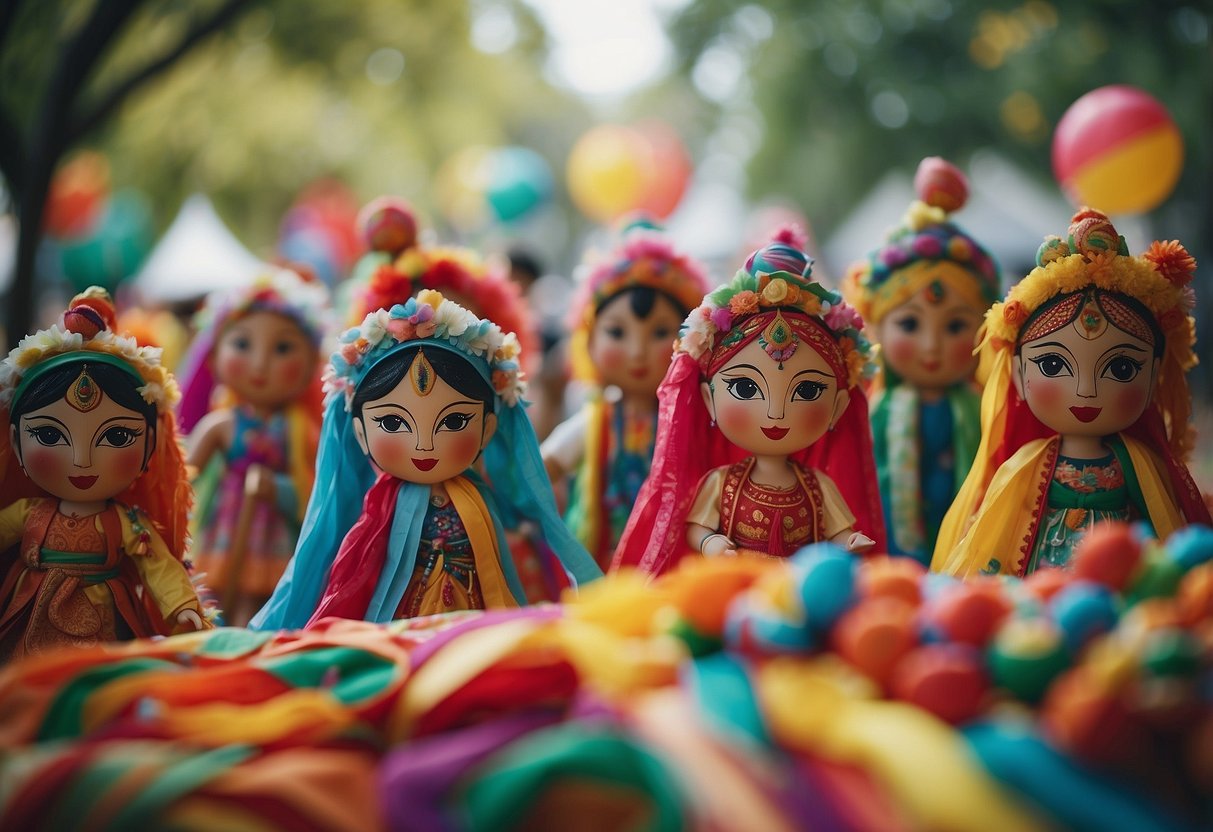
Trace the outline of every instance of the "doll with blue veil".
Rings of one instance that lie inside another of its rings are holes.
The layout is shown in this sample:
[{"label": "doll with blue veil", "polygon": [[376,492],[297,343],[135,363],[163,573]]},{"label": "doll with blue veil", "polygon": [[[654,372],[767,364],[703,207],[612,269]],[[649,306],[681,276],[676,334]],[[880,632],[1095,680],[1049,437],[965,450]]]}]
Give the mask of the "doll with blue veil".
[{"label": "doll with blue veil", "polygon": [[[331,616],[380,622],[457,610],[515,607],[527,601],[506,546],[502,518],[521,517],[536,523],[575,587],[601,575],[599,568],[561,521],[522,400],[524,390],[517,337],[429,289],[402,304],[368,313],[361,325],[345,332],[326,372],[326,401],[314,489],[294,557],[267,604],[250,623],[256,629],[298,628]],[[482,455],[487,481],[476,472]]]}]

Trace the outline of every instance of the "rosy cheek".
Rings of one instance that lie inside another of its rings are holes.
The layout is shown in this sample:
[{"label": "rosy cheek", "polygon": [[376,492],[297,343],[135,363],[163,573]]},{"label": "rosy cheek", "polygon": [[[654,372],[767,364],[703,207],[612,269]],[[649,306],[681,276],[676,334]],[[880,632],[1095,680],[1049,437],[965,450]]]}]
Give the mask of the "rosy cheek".
[{"label": "rosy cheek", "polygon": [[915,359],[917,350],[914,341],[908,338],[893,336],[886,342],[885,347],[888,362],[895,370],[899,367],[909,366]]},{"label": "rosy cheek", "polygon": [[141,473],[144,451],[142,446],[137,444],[130,447],[116,450],[109,454],[105,460],[105,477],[119,490],[123,490],[138,478]]},{"label": "rosy cheek", "polygon": [[722,406],[718,400],[717,413],[718,425],[725,436],[735,443],[741,445],[746,442],[746,437],[757,431],[757,420],[754,414],[745,405],[734,405],[726,404]]},{"label": "rosy cheek", "polygon": [[793,430],[799,437],[803,437],[800,443],[804,447],[815,442],[828,430],[831,413],[830,409],[824,406],[813,407],[799,419],[797,426]]},{"label": "rosy cheek", "polygon": [[1137,414],[1143,410],[1148,400],[1148,391],[1144,386],[1128,385],[1113,396],[1113,405],[1119,413],[1127,415],[1132,414]]},{"label": "rosy cheek", "polygon": [[300,380],[305,364],[305,360],[300,356],[292,356],[282,360],[279,365],[279,377],[284,382],[283,386],[286,387],[294,386]]},{"label": "rosy cheek", "polygon": [[[1025,383],[1025,396],[1034,413],[1055,411],[1062,406],[1066,392],[1066,385],[1058,380],[1040,377],[1027,379]],[[1065,381],[1073,381],[1068,376]]]},{"label": "rosy cheek", "polygon": [[52,449],[38,445],[31,449],[27,448],[23,455],[23,462],[27,470],[36,472],[35,476],[40,479],[56,479],[64,476],[66,464],[70,459],[70,450],[65,448],[61,454]]},{"label": "rosy cheek", "polygon": [[613,370],[622,367],[626,362],[626,352],[619,342],[604,339],[604,343],[597,344],[591,356],[593,362],[600,370]]},{"label": "rosy cheek", "polygon": [[469,465],[474,460],[480,449],[479,444],[479,433],[468,429],[454,435],[448,442],[441,455],[445,459],[459,461],[465,465]]},{"label": "rosy cheek", "polygon": [[950,346],[948,358],[949,366],[958,373],[967,373],[975,364],[977,359],[973,354],[973,342],[968,338],[957,338],[955,342]]},{"label": "rosy cheek", "polygon": [[379,467],[388,472],[399,475],[411,455],[412,448],[411,435],[402,435],[390,436],[386,435],[375,437],[368,443],[373,460]]},{"label": "rosy cheek", "polygon": [[245,376],[247,372],[247,360],[239,354],[221,353],[217,363],[216,372],[220,379],[239,379]]}]

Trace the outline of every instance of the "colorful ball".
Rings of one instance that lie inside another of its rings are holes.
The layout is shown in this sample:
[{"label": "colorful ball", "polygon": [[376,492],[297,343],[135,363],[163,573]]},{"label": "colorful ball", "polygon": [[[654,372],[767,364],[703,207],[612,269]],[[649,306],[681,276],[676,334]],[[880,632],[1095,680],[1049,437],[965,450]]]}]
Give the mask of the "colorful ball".
[{"label": "colorful ball", "polygon": [[1070,659],[1058,628],[1046,618],[1017,618],[1008,621],[999,631],[991,646],[987,659],[987,663],[995,685],[1006,690],[1019,699],[1031,703],[1038,702],[1044,695],[1052,681],[1069,667]]},{"label": "colorful ball", "polygon": [[893,672],[891,686],[897,698],[915,705],[954,725],[965,722],[980,714],[985,705],[989,688],[989,682],[976,651],[959,645],[934,644],[921,646],[908,653],[897,665]]},{"label": "colorful ball", "polygon": [[914,620],[916,607],[899,598],[878,596],[865,599],[842,616],[833,631],[834,648],[842,658],[882,686],[887,686],[896,665],[918,642]]},{"label": "colorful ball", "polygon": [[1170,558],[1186,570],[1213,560],[1213,528],[1200,525],[1190,525],[1174,533],[1166,542],[1166,550]]},{"label": "colorful ball", "polygon": [[1087,217],[1072,223],[1068,233],[1068,246],[1072,252],[1085,254],[1089,259],[1092,255],[1118,252],[1120,247],[1120,237],[1115,228],[1106,217]]},{"label": "colorful ball", "polygon": [[1056,260],[1062,259],[1072,253],[1067,242],[1055,235],[1049,235],[1041,244],[1038,249],[1035,261],[1037,266],[1043,267]]},{"label": "colorful ball", "polygon": [[920,162],[913,181],[915,192],[921,201],[950,213],[956,211],[964,205],[968,196],[968,185],[966,177],[959,169],[941,157],[927,157]]},{"label": "colorful ball", "polygon": [[1142,545],[1130,526],[1123,523],[1101,523],[1089,531],[1076,547],[1073,556],[1073,569],[1076,576],[1120,591],[1126,587],[1139,566],[1142,556]]},{"label": "colorful ball", "polygon": [[1036,595],[1041,601],[1048,602],[1060,591],[1070,584],[1074,578],[1073,574],[1065,570],[1051,568],[1039,569],[1028,576],[1024,581],[1024,587]]},{"label": "colorful ball", "polygon": [[914,559],[905,557],[879,557],[866,560],[859,566],[858,587],[861,595],[868,598],[881,597],[898,598],[916,607],[921,603],[922,597],[921,582],[926,572],[926,567]]},{"label": "colorful ball", "polygon": [[1183,142],[1177,127],[1165,107],[1144,91],[1130,86],[1111,85],[1087,93],[1072,104],[1058,123],[1053,137],[1052,158],[1055,177],[1074,205],[1088,204],[1110,214],[1144,213],[1158,206],[1172,193],[1181,172],[1183,160]]},{"label": "colorful ball", "polygon": [[1075,581],[1055,595],[1050,606],[1052,616],[1060,630],[1067,647],[1073,655],[1079,653],[1090,640],[1109,631],[1115,627],[1119,617],[1117,597],[1104,586],[1087,581]]},{"label": "colorful ball", "polygon": [[1149,552],[1144,560],[1144,564],[1129,587],[1125,599],[1132,604],[1147,598],[1160,597],[1170,597],[1175,594],[1185,572],[1182,566],[1163,552],[1156,549]]},{"label": "colorful ball", "polygon": [[818,633],[827,631],[834,623],[856,600],[856,575],[858,562],[855,557],[834,545],[820,543],[801,549],[794,557],[795,568],[802,571],[800,579],[800,596],[804,606],[808,627]]},{"label": "colorful ball", "polygon": [[408,202],[398,197],[382,196],[371,201],[359,212],[356,223],[362,237],[371,250],[397,254],[411,247],[416,243],[418,227],[415,213]]},{"label": "colorful ball", "polygon": [[1184,626],[1191,627],[1202,621],[1213,621],[1213,563],[1205,563],[1191,570],[1182,579],[1176,599],[1176,603],[1180,620]]},{"label": "colorful ball", "polygon": [[1013,605],[998,582],[988,580],[957,584],[929,603],[925,612],[928,621],[950,641],[980,647],[985,645],[993,636],[1004,619],[1013,610]]},{"label": "colorful ball", "polygon": [[1188,633],[1178,628],[1164,628],[1155,631],[1148,636],[1142,654],[1142,665],[1149,672],[1156,676],[1192,676],[1200,670],[1202,650],[1198,641]]}]

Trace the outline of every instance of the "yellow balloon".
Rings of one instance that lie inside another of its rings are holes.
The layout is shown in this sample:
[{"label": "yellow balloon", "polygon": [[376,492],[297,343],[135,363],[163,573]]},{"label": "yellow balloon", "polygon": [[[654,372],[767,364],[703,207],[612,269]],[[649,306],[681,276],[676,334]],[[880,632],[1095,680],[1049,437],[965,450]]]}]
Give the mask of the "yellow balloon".
[{"label": "yellow balloon", "polygon": [[445,218],[455,226],[464,230],[473,230],[483,225],[488,219],[484,193],[488,185],[490,148],[480,146],[471,146],[458,151],[443,162],[434,176],[434,198],[439,210]]},{"label": "yellow balloon", "polygon": [[652,173],[650,155],[644,138],[631,128],[614,125],[601,125],[586,132],[573,147],[567,160],[566,173],[570,195],[575,205],[587,216],[600,222],[609,222],[638,207],[645,196],[648,181]]}]

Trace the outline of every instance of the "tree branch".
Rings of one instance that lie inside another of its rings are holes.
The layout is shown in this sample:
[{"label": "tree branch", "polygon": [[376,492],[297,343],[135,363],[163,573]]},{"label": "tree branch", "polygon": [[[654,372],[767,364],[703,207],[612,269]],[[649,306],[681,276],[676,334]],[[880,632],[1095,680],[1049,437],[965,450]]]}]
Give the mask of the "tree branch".
[{"label": "tree branch", "polygon": [[182,38],[176,45],[114,85],[96,101],[92,107],[72,120],[67,127],[66,134],[67,146],[71,146],[108,117],[127,97],[141,86],[177,61],[198,43],[220,29],[236,16],[251,0],[227,0],[210,18],[197,23]]},{"label": "tree branch", "polygon": [[24,183],[26,164],[25,141],[19,126],[7,108],[0,104],[0,175],[4,178],[12,203],[16,204],[19,200]]}]

